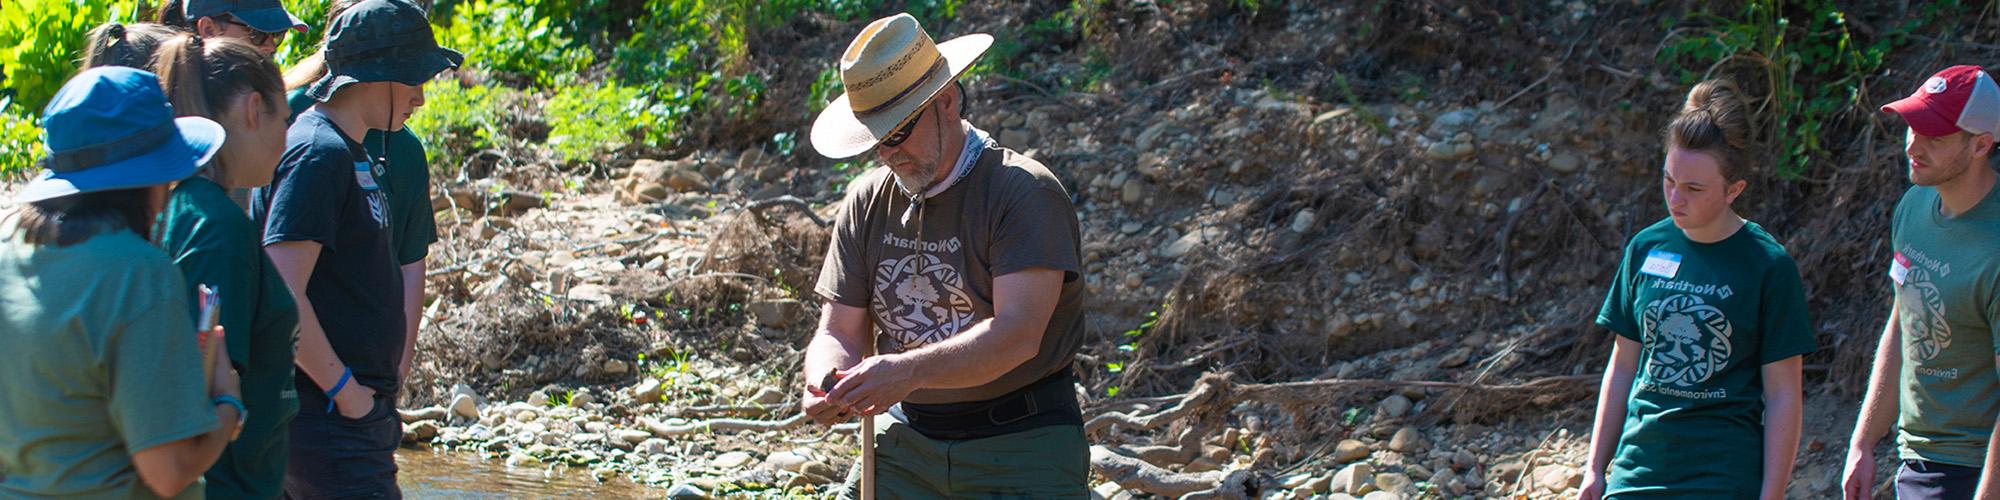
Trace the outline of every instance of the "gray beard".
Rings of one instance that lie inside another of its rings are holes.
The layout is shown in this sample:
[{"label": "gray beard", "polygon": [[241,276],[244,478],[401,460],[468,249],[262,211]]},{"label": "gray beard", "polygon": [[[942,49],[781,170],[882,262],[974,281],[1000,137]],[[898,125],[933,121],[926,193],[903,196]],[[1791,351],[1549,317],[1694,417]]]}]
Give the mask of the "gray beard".
[{"label": "gray beard", "polygon": [[935,170],[918,174],[906,175],[901,173],[893,172],[897,185],[907,194],[913,197],[918,197],[923,195],[928,189],[934,176]]}]

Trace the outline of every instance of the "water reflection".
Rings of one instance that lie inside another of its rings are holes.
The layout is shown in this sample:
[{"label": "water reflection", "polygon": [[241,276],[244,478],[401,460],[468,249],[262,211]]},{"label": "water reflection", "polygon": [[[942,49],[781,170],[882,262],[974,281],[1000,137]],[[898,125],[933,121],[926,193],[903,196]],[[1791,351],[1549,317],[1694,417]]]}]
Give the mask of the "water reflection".
[{"label": "water reflection", "polygon": [[464,452],[442,452],[429,449],[407,447],[398,450],[396,457],[399,468],[399,482],[405,496],[417,499],[556,498],[622,498],[661,497],[664,492],[638,485],[621,476],[601,484],[591,477],[587,468],[558,468],[555,474],[545,476],[543,466],[509,468],[504,462],[484,460],[476,454]]}]

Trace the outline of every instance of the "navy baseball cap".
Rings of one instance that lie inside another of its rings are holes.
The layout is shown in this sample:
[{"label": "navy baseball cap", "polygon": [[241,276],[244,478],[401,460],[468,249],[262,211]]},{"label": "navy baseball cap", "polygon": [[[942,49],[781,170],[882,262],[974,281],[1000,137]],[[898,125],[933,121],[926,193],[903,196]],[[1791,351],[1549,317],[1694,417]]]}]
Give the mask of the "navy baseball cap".
[{"label": "navy baseball cap", "polygon": [[29,203],[83,193],[145,187],[187,179],[212,158],[224,143],[225,131],[220,124],[203,117],[175,117],[155,74],[134,68],[109,66],[86,70],[66,82],[43,111],[44,143],[48,153],[38,162],[44,171],[20,190],[13,199],[17,203]]},{"label": "navy baseball cap", "polygon": [[231,15],[253,29],[268,33],[282,32],[289,29],[304,32],[309,26],[286,10],[278,0],[186,0],[183,6],[183,15],[190,21],[205,17],[224,15]]}]

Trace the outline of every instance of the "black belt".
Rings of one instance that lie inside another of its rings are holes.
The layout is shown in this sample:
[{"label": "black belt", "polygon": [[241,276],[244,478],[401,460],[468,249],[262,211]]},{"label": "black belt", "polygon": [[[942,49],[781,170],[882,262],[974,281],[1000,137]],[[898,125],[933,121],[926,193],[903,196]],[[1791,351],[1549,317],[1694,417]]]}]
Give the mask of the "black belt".
[{"label": "black belt", "polygon": [[1082,418],[1074,388],[1076,377],[1071,369],[1065,368],[1016,390],[991,400],[957,403],[935,404],[902,403],[891,408],[890,414],[922,435],[934,439],[965,440],[1005,435],[1053,425],[1082,425]]}]

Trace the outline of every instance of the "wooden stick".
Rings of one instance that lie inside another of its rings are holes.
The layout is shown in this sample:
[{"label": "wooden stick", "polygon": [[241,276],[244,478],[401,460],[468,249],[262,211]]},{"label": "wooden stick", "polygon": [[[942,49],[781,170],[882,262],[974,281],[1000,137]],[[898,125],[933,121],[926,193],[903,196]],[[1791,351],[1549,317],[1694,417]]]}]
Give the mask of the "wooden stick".
[{"label": "wooden stick", "polygon": [[[874,416],[863,415],[860,422],[861,474],[859,500],[875,500],[876,486],[875,474],[876,470],[875,429]],[[875,339],[870,331],[871,336],[867,350],[870,357],[876,355]]]},{"label": "wooden stick", "polygon": [[875,454],[875,431],[874,416],[862,416],[860,428],[861,463],[860,500],[875,500],[875,473],[876,467]]}]

